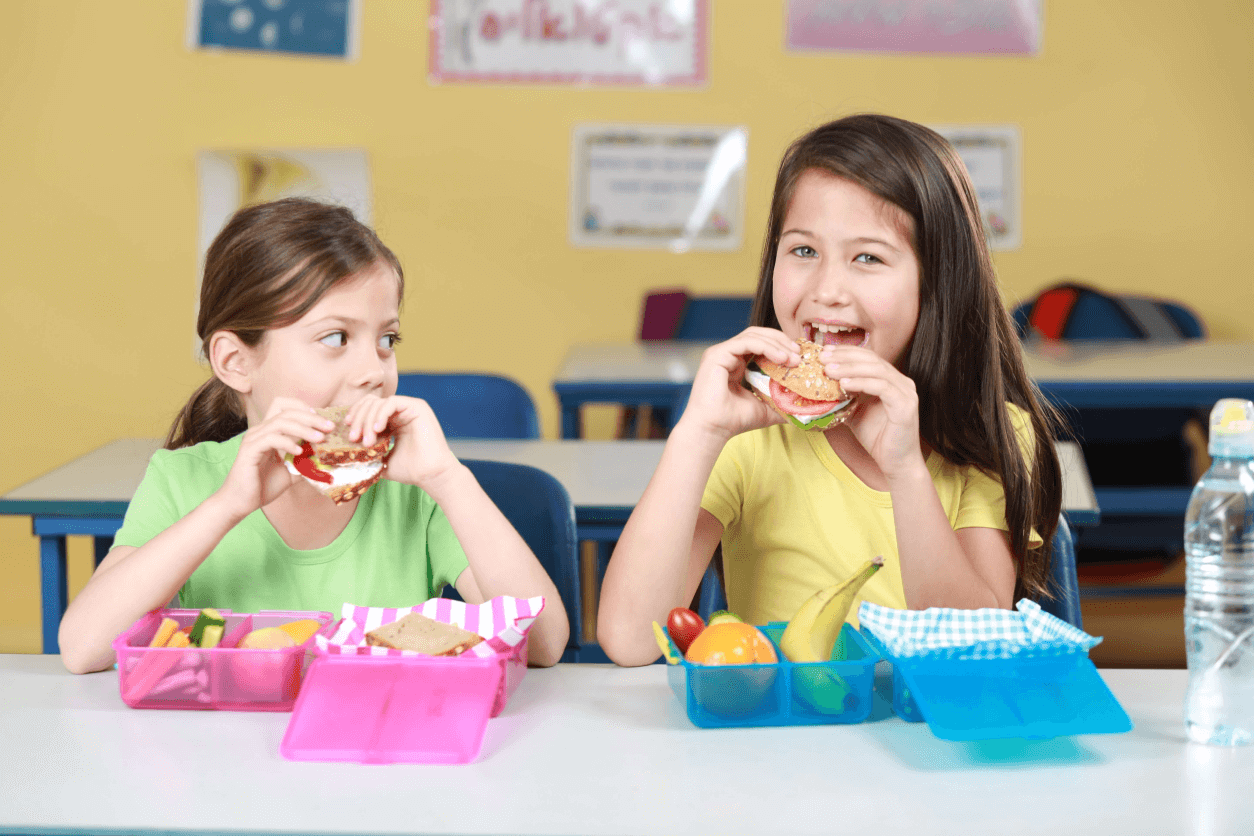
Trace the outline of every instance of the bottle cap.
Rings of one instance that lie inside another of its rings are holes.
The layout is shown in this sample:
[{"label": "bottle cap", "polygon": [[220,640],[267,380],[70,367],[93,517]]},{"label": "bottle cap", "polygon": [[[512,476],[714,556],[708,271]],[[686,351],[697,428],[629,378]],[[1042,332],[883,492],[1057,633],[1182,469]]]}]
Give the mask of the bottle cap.
[{"label": "bottle cap", "polygon": [[1213,408],[1210,417],[1209,454],[1215,457],[1254,457],[1254,402],[1242,399],[1221,399]]}]

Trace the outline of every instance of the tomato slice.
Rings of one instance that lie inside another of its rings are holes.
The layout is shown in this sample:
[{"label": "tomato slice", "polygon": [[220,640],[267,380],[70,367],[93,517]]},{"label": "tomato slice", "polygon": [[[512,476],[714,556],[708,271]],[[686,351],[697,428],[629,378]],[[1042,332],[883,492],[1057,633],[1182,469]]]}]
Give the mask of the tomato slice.
[{"label": "tomato slice", "polygon": [[771,396],[782,410],[794,415],[805,416],[814,416],[821,415],[833,409],[840,402],[836,401],[813,400],[806,398],[782,386],[772,378],[769,385]]},{"label": "tomato slice", "polygon": [[311,445],[305,442],[299,455],[293,458],[293,465],[297,472],[311,480],[328,484],[334,482],[331,474],[318,468],[311,460],[313,453]]},{"label": "tomato slice", "polygon": [[705,629],[705,622],[698,614],[687,608],[677,607],[670,612],[667,621],[667,630],[671,638],[682,653],[686,653],[693,640]]}]

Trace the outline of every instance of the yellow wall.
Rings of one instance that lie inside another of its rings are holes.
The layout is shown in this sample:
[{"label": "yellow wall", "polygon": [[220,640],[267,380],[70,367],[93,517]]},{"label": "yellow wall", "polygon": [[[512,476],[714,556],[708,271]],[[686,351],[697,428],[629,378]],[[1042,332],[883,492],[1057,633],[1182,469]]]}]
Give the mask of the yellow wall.
[{"label": "yellow wall", "polygon": [[[1024,246],[995,258],[1009,298],[1021,297],[1062,276],[1182,298],[1200,311],[1216,337],[1254,338],[1254,286],[1245,267],[1254,190],[1254,99],[1251,78],[1254,8],[1243,0],[1207,0],[1186,4],[1052,0],[1047,4],[1043,53],[1035,58],[969,58],[785,53],[782,2],[712,0],[708,87],[695,91],[430,84],[427,79],[426,3],[410,0],[363,1],[360,60],[355,63],[231,53],[190,53],[184,46],[186,4],[177,0],[131,4],[61,1],[8,4],[0,36],[0,229],[4,230],[0,406],[8,437],[0,493],[119,436],[158,436],[206,372],[191,360],[197,217],[195,154],[201,148],[364,146],[371,154],[377,227],[404,261],[411,288],[403,323],[402,367],[496,369],[520,379],[538,402],[547,438],[557,435],[556,403],[549,384],[570,342],[632,338],[644,289],[679,284],[703,292],[750,292],[775,165],[789,140],[822,120],[856,110],[881,110],[932,124],[1017,123],[1023,135]],[[730,254],[576,250],[567,245],[566,213],[570,128],[582,121],[741,124],[750,130],[745,246]],[[25,518],[0,518],[0,652],[39,650],[37,543]],[[72,544],[71,592],[87,579],[89,549]]]}]

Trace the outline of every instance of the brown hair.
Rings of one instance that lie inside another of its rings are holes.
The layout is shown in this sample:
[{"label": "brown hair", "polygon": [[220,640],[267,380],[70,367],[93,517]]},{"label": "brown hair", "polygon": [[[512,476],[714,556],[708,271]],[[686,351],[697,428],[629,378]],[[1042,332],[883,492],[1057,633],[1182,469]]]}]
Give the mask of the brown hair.
[{"label": "brown hair", "polygon": [[[206,256],[197,323],[203,353],[208,356],[210,338],[218,331],[233,331],[248,347],[256,347],[269,329],[295,323],[318,302],[329,289],[381,261],[395,270],[403,296],[403,273],[399,261],[370,228],[358,221],[349,209],[302,198],[289,198],[243,208],[232,216],[210,246]],[[215,376],[198,389],[177,416],[165,440],[165,449],[176,449],[206,441],[225,441],[247,429],[247,422],[237,393]]]},{"label": "brown hair", "polygon": [[[1061,473],[1053,442],[1061,422],[1026,373],[1016,332],[1001,299],[995,272],[982,228],[976,199],[966,168],[951,145],[937,133],[913,122],[882,115],[858,114],[822,125],[791,144],[779,166],[769,218],[752,318],[754,325],[779,328],[773,304],[773,274],[783,222],[798,180],[806,170],[817,169],[855,183],[904,211],[913,221],[913,246],[920,266],[919,313],[915,333],[896,365],[917,384],[921,436],[939,453],[956,466],[973,465],[1000,479],[1004,487],[1011,548],[1018,566],[1015,597],[1053,595],[1047,588],[1051,543],[1061,507]],[[1013,403],[1027,414],[1036,441],[1031,463],[1024,460],[1005,403]],[[1028,549],[1029,534],[1033,526],[1044,540],[1042,548]]]}]

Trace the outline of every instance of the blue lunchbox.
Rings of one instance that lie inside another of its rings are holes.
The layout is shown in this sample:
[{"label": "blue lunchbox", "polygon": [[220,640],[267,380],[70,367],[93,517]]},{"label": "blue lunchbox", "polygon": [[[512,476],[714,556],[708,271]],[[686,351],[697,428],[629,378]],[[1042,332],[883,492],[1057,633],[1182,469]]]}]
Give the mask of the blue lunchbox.
[{"label": "blue lunchbox", "polygon": [[[783,657],[778,644],[787,623],[775,622],[757,628],[771,641],[779,661],[772,664],[723,665],[699,665],[684,660],[667,666],[669,685],[694,725],[705,728],[837,724],[860,723],[871,713],[876,662],[881,658],[861,634],[846,623],[839,636],[833,655],[837,661],[794,664]],[[667,640],[677,656],[682,656],[667,633]]]},{"label": "blue lunchbox", "polygon": [[1127,732],[1133,727],[1130,719],[1101,677],[1084,649],[1027,652],[1008,658],[970,658],[957,648],[911,656],[895,656],[865,626],[859,633],[874,653],[893,663],[893,710],[902,720],[927,723],[936,738],[961,741],[1012,738],[1040,739],[1071,735]]}]

